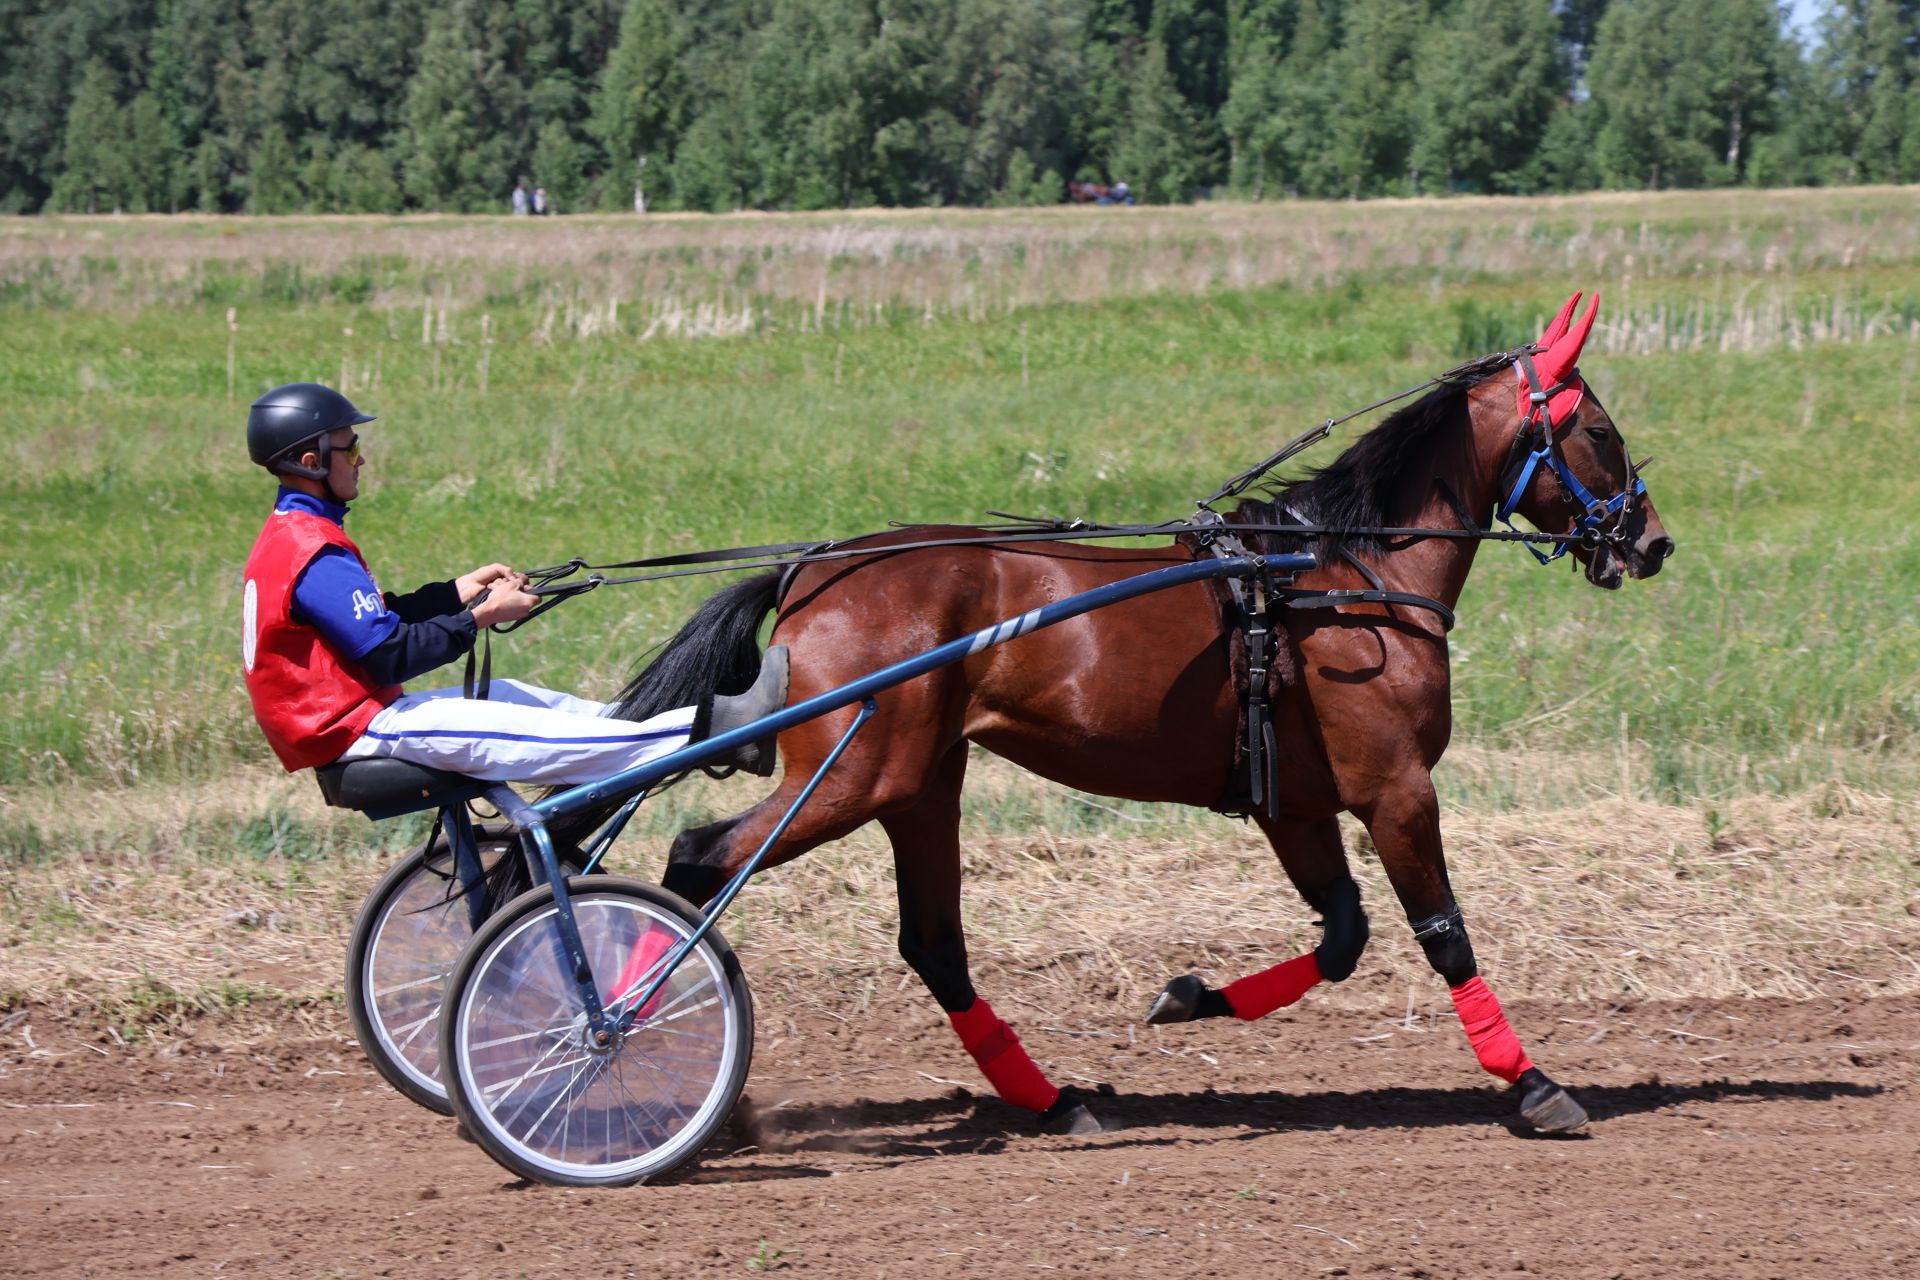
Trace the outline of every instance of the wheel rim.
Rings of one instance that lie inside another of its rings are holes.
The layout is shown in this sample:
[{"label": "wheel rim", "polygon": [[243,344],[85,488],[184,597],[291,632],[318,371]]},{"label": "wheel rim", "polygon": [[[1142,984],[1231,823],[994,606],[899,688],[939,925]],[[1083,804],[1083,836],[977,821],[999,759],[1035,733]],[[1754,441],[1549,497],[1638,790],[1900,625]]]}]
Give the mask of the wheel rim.
[{"label": "wheel rim", "polygon": [[[448,892],[456,886],[451,852],[426,861],[383,906],[368,947],[362,976],[368,1019],[381,1051],[407,1078],[425,1090],[444,1099],[447,1090],[440,1078],[439,1023],[446,981],[473,935],[465,896]],[[483,866],[491,867],[504,850],[498,846],[480,849]]]},{"label": "wheel rim", "polygon": [[[532,1167],[559,1177],[627,1181],[675,1166],[696,1150],[731,1106],[730,1086],[742,1046],[735,1030],[736,996],[713,948],[703,944],[688,955],[633,1024],[604,1051],[591,1050],[577,991],[561,965],[555,907],[548,901],[493,940],[460,991],[455,1040],[464,1098],[478,1123]],[[573,900],[576,920],[604,1002],[624,1010],[651,979],[652,965],[691,934],[687,922],[653,903],[627,896],[577,894]]]}]

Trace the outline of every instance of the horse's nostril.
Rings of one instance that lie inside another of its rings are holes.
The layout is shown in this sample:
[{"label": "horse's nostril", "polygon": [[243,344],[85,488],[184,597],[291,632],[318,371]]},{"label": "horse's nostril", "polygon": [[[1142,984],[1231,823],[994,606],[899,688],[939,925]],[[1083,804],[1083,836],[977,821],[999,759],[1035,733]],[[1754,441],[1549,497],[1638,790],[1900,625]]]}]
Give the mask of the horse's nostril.
[{"label": "horse's nostril", "polygon": [[1662,536],[1651,541],[1645,551],[1649,559],[1658,562],[1670,557],[1675,552],[1675,543],[1670,537]]}]

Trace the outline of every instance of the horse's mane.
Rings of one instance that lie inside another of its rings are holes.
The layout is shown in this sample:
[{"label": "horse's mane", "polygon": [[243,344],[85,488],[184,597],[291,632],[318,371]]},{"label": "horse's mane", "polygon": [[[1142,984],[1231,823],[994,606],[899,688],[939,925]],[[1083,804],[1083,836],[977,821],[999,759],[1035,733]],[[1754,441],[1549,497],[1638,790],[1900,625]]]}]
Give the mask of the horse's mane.
[{"label": "horse's mane", "polygon": [[[1427,493],[1434,451],[1459,415],[1467,390],[1512,366],[1512,353],[1497,353],[1472,360],[1439,376],[1435,388],[1391,414],[1352,444],[1332,462],[1296,480],[1266,486],[1267,498],[1246,498],[1226,517],[1231,523],[1284,524],[1300,521],[1334,529],[1404,526],[1412,522]],[[1347,534],[1314,540],[1370,552],[1383,549],[1384,539],[1377,535]],[[1282,534],[1255,534],[1249,542],[1263,550],[1280,551],[1297,548],[1305,539]]]}]

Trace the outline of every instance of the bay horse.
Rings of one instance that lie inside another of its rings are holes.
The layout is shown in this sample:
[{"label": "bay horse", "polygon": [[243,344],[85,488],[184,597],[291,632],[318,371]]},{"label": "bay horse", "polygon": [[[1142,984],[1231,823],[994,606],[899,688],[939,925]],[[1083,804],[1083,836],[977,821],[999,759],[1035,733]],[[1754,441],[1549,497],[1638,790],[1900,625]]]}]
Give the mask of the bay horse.
[{"label": "bay horse", "polygon": [[[877,696],[878,711],[767,856],[774,866],[877,819],[893,848],[900,913],[899,947],[999,1095],[1058,1131],[1099,1131],[1081,1095],[1053,1086],[970,981],[960,904],[960,798],[971,742],[1064,786],[1109,796],[1219,808],[1234,769],[1239,700],[1219,588],[1204,582],[1136,598],[979,653]],[[1224,1015],[1251,1021],[1353,972],[1370,931],[1336,822],[1343,811],[1361,820],[1430,965],[1445,980],[1480,1065],[1519,1090],[1521,1117],[1540,1132],[1572,1131],[1588,1119],[1578,1103],[1531,1062],[1479,971],[1447,874],[1432,772],[1451,734],[1448,648],[1438,615],[1400,604],[1278,611],[1278,677],[1269,689],[1279,768],[1268,811],[1252,815],[1294,887],[1324,919],[1316,948],[1215,991],[1191,974],[1171,980],[1148,1014],[1157,1024]],[[1614,424],[1574,368],[1599,300],[1573,325],[1577,293],[1537,344],[1464,364],[1362,437],[1327,467],[1231,512],[1228,525],[1299,521],[1348,531],[1404,526],[1456,530],[1519,514],[1543,531],[1587,534],[1571,552],[1596,587],[1654,575],[1674,549]],[[1142,549],[1055,543],[949,546],[887,552],[888,543],[990,532],[916,526],[872,538],[873,555],[801,566],[784,587],[772,573],[713,595],[621,696],[611,713],[637,719],[750,683],[760,662],[756,630],[777,609],[771,641],[790,648],[791,704],[1043,603],[1192,557],[1188,546]],[[672,844],[663,884],[696,905],[706,903],[764,840],[856,714],[850,707],[779,734],[785,774],[775,793],[743,812],[680,834]],[[1312,538],[1324,566],[1298,579],[1299,586],[1365,589],[1374,574],[1388,587],[1456,605],[1475,558],[1477,541],[1360,533]],[[1247,533],[1255,551],[1299,550],[1304,535]]]}]

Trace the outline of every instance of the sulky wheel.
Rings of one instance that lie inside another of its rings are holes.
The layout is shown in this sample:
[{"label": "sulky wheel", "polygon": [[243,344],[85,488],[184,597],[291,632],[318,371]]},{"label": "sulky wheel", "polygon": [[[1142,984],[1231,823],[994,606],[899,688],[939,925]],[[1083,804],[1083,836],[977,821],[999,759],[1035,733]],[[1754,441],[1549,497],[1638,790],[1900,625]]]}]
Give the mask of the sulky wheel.
[{"label": "sulky wheel", "polygon": [[[443,1115],[452,1112],[440,1077],[439,1016],[446,980],[474,933],[468,899],[454,869],[454,858],[442,831],[431,846],[417,846],[383,876],[357,915],[348,951],[345,989],[348,1009],[358,1041],[381,1076],[408,1098]],[[494,827],[475,829],[482,867],[491,870],[502,856],[519,857],[515,838]],[[527,881],[522,871],[517,888],[525,889]]]},{"label": "sulky wheel", "polygon": [[717,931],[709,931],[644,1008],[631,1007],[665,957],[691,935],[703,917],[695,907],[657,885],[598,875],[568,880],[580,936],[601,998],[619,1019],[619,1032],[602,1045],[590,1031],[577,987],[564,964],[552,890],[543,886],[512,901],[484,925],[447,984],[440,1048],[453,1108],[471,1136],[501,1164],[532,1181],[579,1186],[623,1186],[665,1173],[692,1158],[729,1116],[744,1085],[752,1049],[752,1010],[746,980],[730,948]]}]

